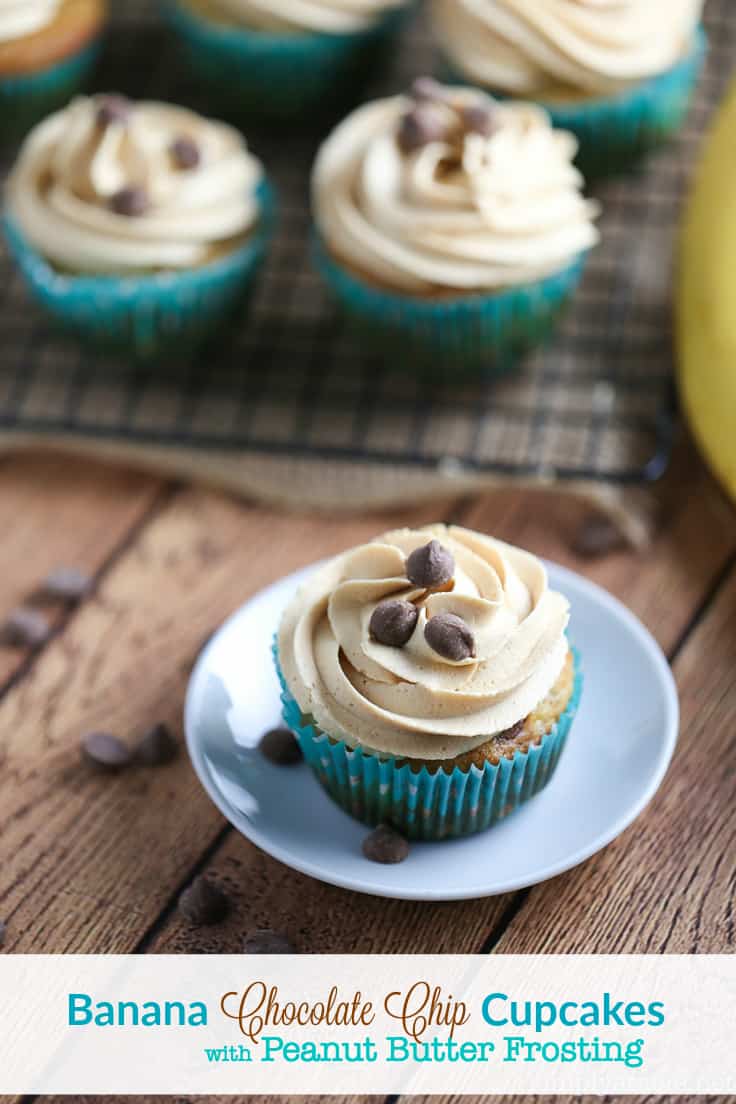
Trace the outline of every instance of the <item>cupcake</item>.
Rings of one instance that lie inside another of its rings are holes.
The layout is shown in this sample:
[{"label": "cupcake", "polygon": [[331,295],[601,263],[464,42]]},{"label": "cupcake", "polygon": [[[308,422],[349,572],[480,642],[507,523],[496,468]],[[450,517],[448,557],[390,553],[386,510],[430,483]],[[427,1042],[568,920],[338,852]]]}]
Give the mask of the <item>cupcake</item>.
[{"label": "cupcake", "polygon": [[152,102],[135,104],[117,95],[78,99],[37,126],[25,140],[7,186],[4,226],[8,243],[34,297],[59,323],[81,335],[145,358],[182,345],[187,347],[210,334],[245,298],[264,254],[271,225],[271,201],[261,163],[249,152],[239,131],[176,106]]},{"label": "cupcake", "polygon": [[190,66],[213,93],[221,105],[234,112],[292,119],[334,109],[368,74],[399,27],[411,0],[244,0],[163,0],[163,9],[180,38]]},{"label": "cupcake", "polygon": [[40,118],[67,102],[83,82],[97,57],[99,39],[107,14],[106,0],[0,0],[0,133],[4,138],[21,134]]},{"label": "cupcake", "polygon": [[307,761],[331,797],[350,814],[368,824],[389,823],[410,838],[436,840],[470,834],[492,826],[542,789],[551,778],[575,715],[582,683],[579,661],[566,636],[570,606],[562,595],[548,588],[545,568],[537,558],[517,548],[466,529],[436,525],[424,529],[393,531],[335,558],[317,570],[291,601],[280,624],[275,650],[283,690],[284,720],[294,730]]},{"label": "cupcake", "polygon": [[410,96],[385,99],[362,106],[339,125],[320,149],[313,172],[316,263],[340,302],[373,338],[378,338],[400,365],[415,362],[446,377],[448,370],[503,372],[514,365],[522,352],[543,340],[579,279],[587,253],[599,238],[593,223],[598,208],[581,195],[582,178],[571,162],[577,145],[571,135],[552,129],[545,111],[533,105],[497,103],[478,90],[445,87],[425,78],[417,81]]},{"label": "cupcake", "polygon": [[535,100],[548,108],[554,124],[576,133],[580,144],[578,162],[587,177],[619,171],[676,131],[683,120],[705,54],[705,35],[698,25],[704,0],[672,0],[667,6],[643,0],[432,0],[432,15],[436,37],[451,72],[459,80],[470,81],[499,95]]}]

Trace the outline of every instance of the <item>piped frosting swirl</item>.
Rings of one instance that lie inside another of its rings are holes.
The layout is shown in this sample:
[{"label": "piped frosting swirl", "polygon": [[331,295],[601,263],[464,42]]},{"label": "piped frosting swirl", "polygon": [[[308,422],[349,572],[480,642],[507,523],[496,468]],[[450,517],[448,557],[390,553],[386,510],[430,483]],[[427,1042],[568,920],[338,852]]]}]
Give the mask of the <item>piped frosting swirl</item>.
[{"label": "piped frosting swirl", "polygon": [[39,32],[52,23],[58,14],[62,0],[0,0],[0,43],[11,42]]},{"label": "piped frosting swirl", "polygon": [[238,130],[174,105],[150,102],[131,103],[118,97],[76,98],[68,107],[44,120],[26,139],[7,186],[8,211],[32,245],[58,267],[77,273],[119,273],[192,268],[207,262],[249,232],[260,215],[256,191],[264,173],[260,162],[250,154]]},{"label": "piped frosting swirl", "polygon": [[275,33],[313,33],[344,34],[368,29],[390,10],[405,6],[408,0],[198,0],[198,5],[208,17],[229,25]]},{"label": "piped frosting swirl", "polygon": [[[534,710],[549,692],[562,670],[568,649],[565,633],[570,611],[565,597],[548,588],[545,566],[534,556],[489,537],[458,527],[433,526],[419,530],[397,530],[333,559],[310,578],[287,607],[279,631],[279,659],[290,690],[305,715],[311,715],[322,730],[353,745],[396,756],[432,760],[457,756],[516,724]],[[454,556],[455,568],[451,582],[436,590],[417,587],[407,578],[407,556],[434,538]],[[419,617],[405,645],[398,647],[377,642],[370,628],[376,606],[390,598],[415,603]],[[433,649],[426,628],[431,619],[449,614],[461,622],[472,636],[472,653],[454,660]]]},{"label": "piped frosting swirl", "polygon": [[321,147],[313,173],[313,203],[317,226],[328,249],[339,260],[378,283],[411,294],[462,293],[495,290],[532,281],[562,269],[598,241],[593,223],[598,207],[581,195],[582,178],[571,162],[577,148],[573,135],[553,129],[544,110],[529,104],[499,104],[474,89],[448,88],[427,80],[416,82],[412,96],[381,100],[364,106],[344,120]]},{"label": "piped frosting swirl", "polygon": [[432,10],[436,36],[453,66],[470,80],[491,89],[523,96],[555,96],[608,94],[670,69],[687,51],[702,11],[703,0],[433,0]]}]

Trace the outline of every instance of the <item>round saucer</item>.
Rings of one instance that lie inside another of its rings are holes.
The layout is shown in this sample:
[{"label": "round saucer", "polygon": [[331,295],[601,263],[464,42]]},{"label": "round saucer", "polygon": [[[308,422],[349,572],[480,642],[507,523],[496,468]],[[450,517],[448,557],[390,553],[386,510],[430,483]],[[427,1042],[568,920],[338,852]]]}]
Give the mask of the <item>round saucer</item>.
[{"label": "round saucer", "polygon": [[582,862],[617,837],[647,805],[661,783],[674,749],[678,728],[678,697],[668,663],[651,635],[626,607],[597,585],[564,568],[549,563],[550,584],[567,595],[573,607],[569,635],[581,654],[586,681],[580,709],[553,780],[542,792],[491,830],[465,839],[413,844],[407,861],[393,866],[378,865],[363,857],[360,844],[370,829],[348,816],[325,794],[306,765],[279,767],[266,760],[256,747],[264,731],[280,723],[279,689],[271,654],[272,640],[285,604],[314,567],[298,571],[258,593],[225,622],[203,651],[192,673],[185,706],[186,739],[194,768],[212,800],[239,831],[265,852],[291,867],[326,882],[357,891],[394,898],[432,900],[475,898],[516,890],[548,879]]}]

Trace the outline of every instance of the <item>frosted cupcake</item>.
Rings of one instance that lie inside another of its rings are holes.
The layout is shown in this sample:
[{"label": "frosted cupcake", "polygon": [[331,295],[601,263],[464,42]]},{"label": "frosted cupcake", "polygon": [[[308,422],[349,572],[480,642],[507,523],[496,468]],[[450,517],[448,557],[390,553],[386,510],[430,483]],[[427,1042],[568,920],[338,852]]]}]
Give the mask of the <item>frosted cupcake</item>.
[{"label": "frosted cupcake", "polygon": [[454,367],[496,371],[508,370],[526,349],[544,339],[577,283],[588,251],[599,239],[593,222],[598,208],[581,195],[582,178],[571,162],[577,145],[570,134],[553,130],[544,111],[530,104],[499,104],[477,90],[445,87],[425,78],[416,82],[411,95],[371,102],[351,114],[324,143],[315,162],[312,185],[317,265],[348,312],[389,348],[400,366],[414,359],[445,374]]},{"label": "frosted cupcake", "polygon": [[163,10],[178,33],[191,67],[228,110],[266,117],[298,118],[340,106],[346,97],[366,76],[398,29],[411,0],[163,0]]},{"label": "frosted cupcake", "polygon": [[667,4],[650,0],[431,0],[435,36],[452,72],[460,80],[471,81],[497,94],[534,100],[547,106],[554,123],[576,133],[580,143],[579,162],[586,176],[617,171],[676,131],[684,118],[704,56],[705,38],[698,26],[704,0],[672,0]]},{"label": "frosted cupcake", "polygon": [[562,595],[549,589],[543,563],[524,551],[467,529],[437,525],[418,530],[398,530],[342,555],[316,571],[287,607],[278,634],[276,656],[282,682],[285,721],[295,732],[306,759],[325,789],[348,813],[369,824],[388,822],[410,838],[435,839],[471,834],[496,823],[544,787],[552,776],[575,715],[582,685],[578,659],[567,641],[568,603]]},{"label": "frosted cupcake", "polygon": [[182,343],[190,344],[206,336],[237,307],[250,287],[265,251],[271,220],[271,203],[261,163],[249,152],[239,131],[176,106],[159,103],[133,103],[115,95],[78,99],[34,129],[23,146],[8,182],[4,225],[9,246],[36,300],[59,322],[80,334],[146,357]]},{"label": "frosted cupcake", "polygon": [[103,29],[107,12],[106,0],[0,0],[0,132],[4,137],[17,136],[46,114],[65,103],[81,85],[96,60],[100,35]]}]

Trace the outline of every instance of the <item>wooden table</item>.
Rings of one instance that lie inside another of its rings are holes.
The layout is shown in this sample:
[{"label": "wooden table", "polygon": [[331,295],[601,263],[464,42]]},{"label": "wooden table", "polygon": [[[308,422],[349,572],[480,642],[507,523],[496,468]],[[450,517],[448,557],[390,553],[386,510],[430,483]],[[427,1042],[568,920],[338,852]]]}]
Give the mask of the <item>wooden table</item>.
[{"label": "wooden table", "polygon": [[[7,922],[7,952],[234,952],[252,927],[285,929],[302,952],[724,952],[736,948],[736,684],[736,524],[735,515],[687,447],[683,449],[665,491],[662,523],[652,547],[646,553],[619,552],[593,562],[577,560],[570,548],[581,513],[580,504],[553,494],[500,493],[376,517],[331,519],[281,515],[210,492],[84,461],[37,454],[7,460],[0,467],[0,616],[18,606],[54,566],[75,564],[95,575],[96,590],[81,606],[57,617],[50,641],[35,653],[0,649],[0,917]],[[474,902],[426,904],[386,901],[322,885],[266,857],[226,824],[198,784],[184,753],[169,767],[104,777],[80,765],[81,735],[100,727],[132,740],[160,719],[180,730],[183,696],[190,668],[204,640],[241,601],[284,573],[371,536],[385,527],[440,518],[488,531],[584,572],[624,600],[650,627],[673,663],[682,701],[682,736],[672,768],[651,806],[616,842],[575,870],[531,890]],[[208,871],[231,892],[235,908],[222,926],[195,930],[177,915],[176,898],[194,874]]]}]

